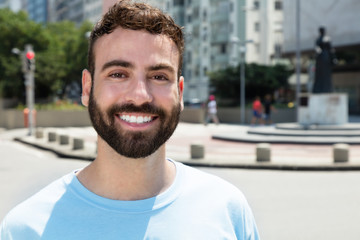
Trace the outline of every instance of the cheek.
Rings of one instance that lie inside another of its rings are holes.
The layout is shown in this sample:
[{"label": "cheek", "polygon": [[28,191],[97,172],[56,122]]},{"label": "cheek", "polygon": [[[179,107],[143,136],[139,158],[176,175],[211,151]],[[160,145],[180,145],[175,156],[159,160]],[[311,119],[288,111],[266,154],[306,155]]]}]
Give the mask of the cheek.
[{"label": "cheek", "polygon": [[103,105],[107,106],[113,104],[115,103],[113,102],[119,101],[122,95],[123,95],[121,91],[123,88],[122,89],[119,85],[113,84],[100,84],[102,85],[95,86],[94,93],[95,98],[99,100],[98,101],[99,105]]}]

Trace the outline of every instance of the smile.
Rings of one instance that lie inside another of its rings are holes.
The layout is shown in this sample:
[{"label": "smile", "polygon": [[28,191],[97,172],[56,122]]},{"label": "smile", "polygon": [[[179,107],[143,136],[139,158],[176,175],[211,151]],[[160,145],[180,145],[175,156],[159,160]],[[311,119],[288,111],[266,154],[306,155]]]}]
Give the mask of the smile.
[{"label": "smile", "polygon": [[153,121],[155,118],[156,117],[148,116],[136,116],[128,114],[122,114],[118,115],[120,119],[126,122],[131,123],[135,123],[139,124],[146,123]]}]

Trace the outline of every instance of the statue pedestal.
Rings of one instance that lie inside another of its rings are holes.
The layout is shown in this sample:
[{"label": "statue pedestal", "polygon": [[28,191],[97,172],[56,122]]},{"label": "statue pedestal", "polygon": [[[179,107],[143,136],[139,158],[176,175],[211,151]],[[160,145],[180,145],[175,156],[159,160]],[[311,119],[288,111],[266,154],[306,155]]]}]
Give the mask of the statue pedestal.
[{"label": "statue pedestal", "polygon": [[348,123],[348,98],[347,94],[343,93],[323,93],[319,94],[308,94],[300,96],[300,105],[298,109],[298,123],[304,125],[339,125]]}]

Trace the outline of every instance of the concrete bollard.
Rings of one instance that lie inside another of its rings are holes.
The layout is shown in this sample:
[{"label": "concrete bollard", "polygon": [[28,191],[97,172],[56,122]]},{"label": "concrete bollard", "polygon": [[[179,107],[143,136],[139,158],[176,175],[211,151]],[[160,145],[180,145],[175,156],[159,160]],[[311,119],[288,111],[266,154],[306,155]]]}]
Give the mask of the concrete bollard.
[{"label": "concrete bollard", "polygon": [[191,158],[194,159],[199,159],[204,158],[204,154],[205,150],[204,149],[204,145],[200,143],[192,143],[190,146]]},{"label": "concrete bollard", "polygon": [[37,128],[35,132],[35,137],[38,138],[43,138],[44,136],[44,132],[42,128]]},{"label": "concrete bollard", "polygon": [[74,138],[73,141],[73,150],[85,149],[84,148],[84,140],[80,138]]},{"label": "concrete bollard", "polygon": [[59,137],[59,141],[60,145],[68,145],[69,143],[69,136],[67,135],[60,135]]},{"label": "concrete bollard", "polygon": [[271,160],[271,145],[267,143],[260,143],[256,145],[256,161],[259,162],[266,162]]},{"label": "concrete bollard", "polygon": [[349,160],[349,145],[347,144],[338,143],[333,145],[333,159],[335,163],[340,162],[348,162]]},{"label": "concrete bollard", "polygon": [[56,132],[48,132],[48,141],[51,142],[55,142],[57,138],[57,136]]}]

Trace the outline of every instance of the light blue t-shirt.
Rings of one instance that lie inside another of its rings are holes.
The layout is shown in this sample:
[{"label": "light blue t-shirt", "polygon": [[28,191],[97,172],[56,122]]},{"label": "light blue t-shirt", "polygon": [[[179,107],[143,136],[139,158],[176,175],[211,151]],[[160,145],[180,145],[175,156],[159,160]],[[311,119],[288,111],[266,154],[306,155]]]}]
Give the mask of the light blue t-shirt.
[{"label": "light blue t-shirt", "polygon": [[107,199],[92,193],[79,182],[74,172],[69,174],[54,182],[27,200],[16,207],[6,216],[1,225],[0,240],[28,240],[39,239],[48,240],[64,239],[109,240],[113,239],[136,240],[142,239],[185,240],[195,239],[200,240],[238,239],[251,240],[259,239],[257,230],[253,215],[243,194],[234,186],[217,177],[179,163],[175,162],[176,168],[176,177],[170,188],[163,193],[155,197],[143,200],[131,201],[123,201]]}]

